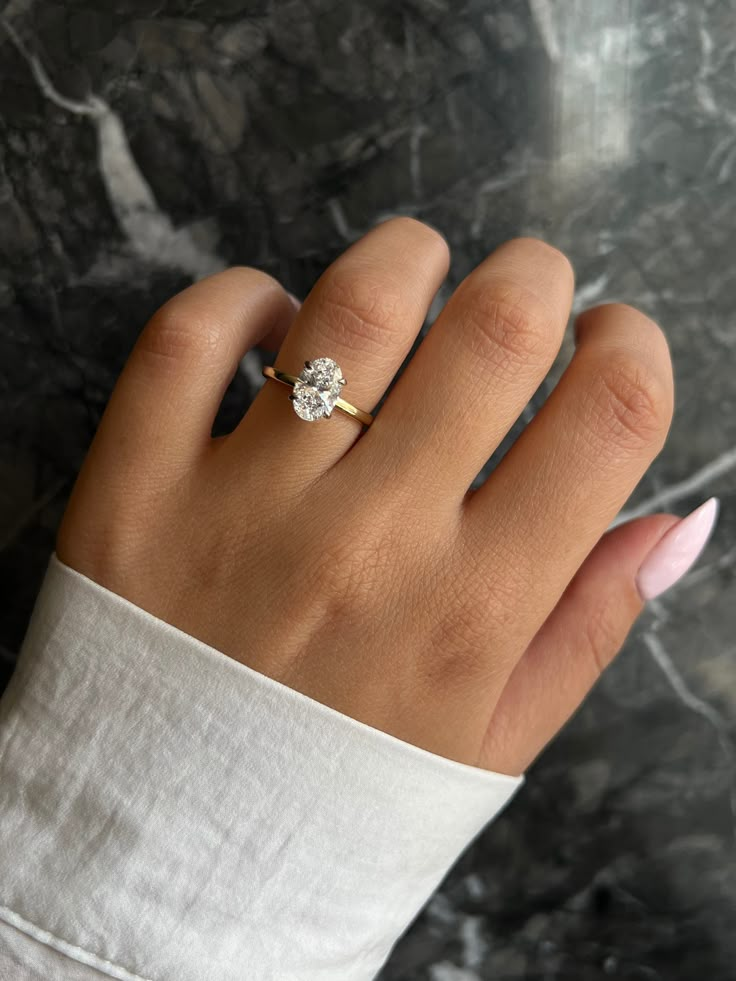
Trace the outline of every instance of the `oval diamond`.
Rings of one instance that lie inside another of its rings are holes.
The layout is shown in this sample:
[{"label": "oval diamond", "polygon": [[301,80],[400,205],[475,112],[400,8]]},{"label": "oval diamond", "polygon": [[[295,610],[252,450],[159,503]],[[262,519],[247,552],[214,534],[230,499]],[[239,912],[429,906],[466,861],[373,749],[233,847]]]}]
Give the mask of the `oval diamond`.
[{"label": "oval diamond", "polygon": [[315,421],[327,415],[328,408],[321,393],[315,388],[300,381],[296,381],[291,399],[294,410],[299,417],[307,421]]},{"label": "oval diamond", "polygon": [[331,358],[318,358],[306,362],[294,386],[292,404],[296,413],[304,420],[311,421],[330,416],[337,400],[340,396],[341,388],[344,383],[339,365]]}]

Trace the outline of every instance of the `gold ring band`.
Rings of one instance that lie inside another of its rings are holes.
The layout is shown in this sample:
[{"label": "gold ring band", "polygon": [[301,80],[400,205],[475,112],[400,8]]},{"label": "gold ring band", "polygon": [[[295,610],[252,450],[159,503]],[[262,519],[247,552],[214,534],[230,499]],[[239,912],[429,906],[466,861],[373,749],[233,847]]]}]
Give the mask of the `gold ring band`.
[{"label": "gold ring band", "polygon": [[[334,401],[334,407],[340,410],[346,414],[360,421],[363,425],[368,426],[372,423],[373,417],[370,413],[363,411],[340,397],[337,397]],[[266,376],[293,388],[301,380],[296,376],[279,370],[271,366],[264,366],[261,372]]]}]

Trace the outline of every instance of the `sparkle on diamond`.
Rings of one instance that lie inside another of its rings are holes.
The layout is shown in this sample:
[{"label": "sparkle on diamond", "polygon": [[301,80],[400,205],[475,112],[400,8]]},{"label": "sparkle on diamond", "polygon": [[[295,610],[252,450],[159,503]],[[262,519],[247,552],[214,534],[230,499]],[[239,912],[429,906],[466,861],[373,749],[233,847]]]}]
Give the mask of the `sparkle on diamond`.
[{"label": "sparkle on diamond", "polygon": [[323,396],[317,389],[300,381],[295,384],[292,399],[292,403],[294,410],[299,417],[307,421],[314,421],[326,415],[328,409]]},{"label": "sparkle on diamond", "polygon": [[310,361],[308,367],[305,365],[294,387],[292,402],[295,413],[307,421],[314,421],[331,413],[336,401],[340,397],[342,373],[340,368],[335,361],[329,358],[318,358]]},{"label": "sparkle on diamond", "polygon": [[309,367],[305,366],[299,376],[304,382],[321,391],[339,394],[340,387],[339,383],[342,376],[341,370],[335,361],[329,358],[318,358],[309,361]]}]

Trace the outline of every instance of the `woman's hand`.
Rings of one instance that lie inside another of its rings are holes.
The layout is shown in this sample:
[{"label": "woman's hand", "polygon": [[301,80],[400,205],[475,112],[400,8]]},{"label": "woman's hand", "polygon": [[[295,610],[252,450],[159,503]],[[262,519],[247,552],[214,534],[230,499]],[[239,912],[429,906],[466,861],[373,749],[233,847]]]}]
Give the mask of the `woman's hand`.
[{"label": "woman's hand", "polygon": [[239,661],[355,718],[443,756],[502,772],[520,774],[573,712],[622,643],[643,603],[634,581],[642,560],[677,518],[659,514],[603,534],[664,443],[673,410],[673,381],[666,339],[657,326],[633,308],[605,305],[578,318],[576,352],[552,395],[483,486],[468,493],[473,479],[524,408],[555,359],[570,312],[574,273],[558,251],[536,240],[510,241],[485,261],[456,289],[368,430],[340,412],[312,424],[296,417],[284,386],[267,381],[233,434],[213,440],[210,431],[221,397],[243,354],[254,344],[280,345],[275,367],[297,375],[308,358],[333,357],[346,376],[345,399],[371,412],[409,352],[448,268],[448,246],[436,232],[411,219],[396,219],[376,227],[328,268],[298,312],[282,288],[264,273],[238,267],[203,281],[170,300],[144,329],[108,405],[59,532],[57,551],[62,561],[136,604]]}]

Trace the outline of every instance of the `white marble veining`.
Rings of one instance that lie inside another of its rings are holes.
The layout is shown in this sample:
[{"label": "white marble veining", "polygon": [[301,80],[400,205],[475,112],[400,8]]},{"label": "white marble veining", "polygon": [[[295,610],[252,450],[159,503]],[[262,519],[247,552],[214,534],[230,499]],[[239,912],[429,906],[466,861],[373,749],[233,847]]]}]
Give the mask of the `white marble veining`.
[{"label": "white marble veining", "polygon": [[[736,224],[736,11],[732,0],[554,0],[376,3],[365,0],[286,0],[278,4],[139,0],[54,4],[38,0],[8,0],[0,12],[0,565],[8,586],[0,592],[0,667],[8,676],[66,497],[117,374],[143,322],[163,300],[195,279],[238,262],[262,267],[302,297],[331,259],[383,217],[407,213],[437,226],[449,239],[452,270],[430,313],[429,326],[457,283],[501,241],[518,234],[538,234],[570,254],[577,272],[574,312],[615,299],[638,306],[664,326],[674,358],[677,408],[668,443],[613,524],[663,510],[684,513],[712,494],[722,499],[718,529],[701,561],[674,590],[650,604],[594,693],[532,769],[523,795],[466,853],[396,949],[381,981],[679,981],[736,979],[733,911],[736,907],[736,603],[736,276],[732,262]],[[234,426],[263,380],[259,352],[247,356],[224,401],[218,427]],[[545,400],[573,351],[569,335],[556,365],[479,478],[484,480]]]}]

